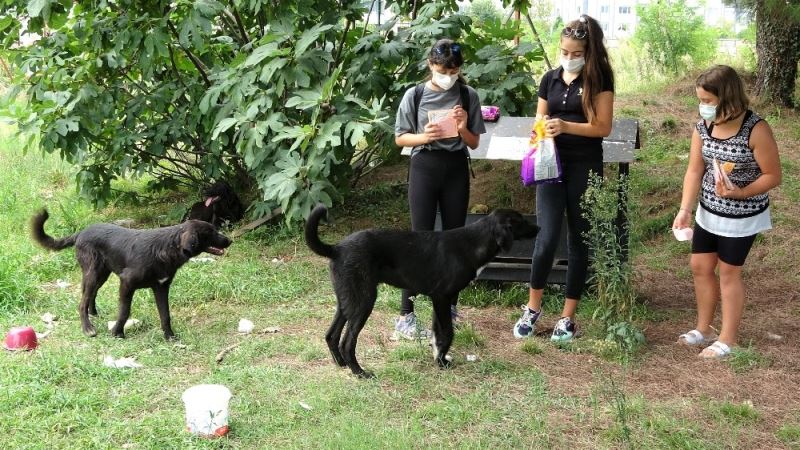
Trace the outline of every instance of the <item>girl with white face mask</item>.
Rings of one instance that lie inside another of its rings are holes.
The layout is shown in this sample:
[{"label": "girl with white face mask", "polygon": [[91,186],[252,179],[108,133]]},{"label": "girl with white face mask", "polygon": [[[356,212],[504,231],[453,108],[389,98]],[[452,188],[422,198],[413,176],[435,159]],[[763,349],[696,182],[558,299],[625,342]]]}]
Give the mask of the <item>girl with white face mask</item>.
[{"label": "girl with white face mask", "polygon": [[589,228],[580,200],[587,187],[591,172],[602,175],[603,150],[601,141],[611,132],[614,94],[614,77],[603,41],[603,33],[598,21],[585,15],[563,27],[560,42],[561,66],[546,73],[540,83],[536,116],[546,118],[545,132],[554,139],[562,166],[562,177],[559,183],[539,184],[536,188],[536,206],[537,222],[540,228],[533,251],[528,304],[524,306],[522,316],[512,329],[516,338],[527,338],[535,334],[535,326],[540,314],[544,288],[551,269],[559,240],[563,218],[566,212],[568,231],[568,259],[564,307],[550,338],[555,341],[568,341],[576,336],[575,313],[586,283],[589,261],[589,252],[583,236]]},{"label": "girl with white face mask", "polygon": [[[441,211],[442,230],[446,230],[463,226],[466,220],[470,188],[468,151],[479,147],[479,135],[486,132],[478,96],[474,89],[466,85],[459,73],[464,62],[461,46],[449,39],[442,39],[435,43],[428,56],[429,80],[408,90],[403,97],[396,117],[395,132],[397,146],[412,148],[411,165],[409,172],[408,193],[412,231],[434,230],[437,210]],[[412,300],[415,293],[403,290],[401,300],[400,316],[395,321],[395,336],[405,338],[428,337],[430,333],[418,326]],[[429,122],[428,111],[447,111],[452,128]],[[451,315],[457,320],[456,305],[457,298],[452,298]]]},{"label": "girl with white face mask", "polygon": [[[719,358],[727,356],[737,341],[738,331],[744,308],[744,284],[742,280],[742,267],[758,233],[772,228],[768,192],[781,183],[781,170],[777,146],[769,125],[750,109],[742,80],[731,66],[718,65],[702,73],[695,82],[701,120],[696,123],[692,136],[688,165],[684,180],[680,207],[673,223],[673,229],[691,228],[692,212],[697,204],[692,240],[690,263],[694,280],[697,314],[696,327],[678,337],[678,342],[685,345],[705,347],[699,355],[705,358]],[[719,302],[722,306],[720,335],[716,336],[711,326]],[[725,171],[731,184],[714,174],[715,166]]]}]

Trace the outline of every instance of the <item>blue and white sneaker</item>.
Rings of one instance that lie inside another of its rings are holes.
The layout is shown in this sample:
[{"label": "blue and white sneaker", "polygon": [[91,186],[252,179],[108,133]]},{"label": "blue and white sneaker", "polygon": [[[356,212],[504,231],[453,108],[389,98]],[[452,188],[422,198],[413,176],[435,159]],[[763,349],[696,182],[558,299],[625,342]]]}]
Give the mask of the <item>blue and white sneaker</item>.
[{"label": "blue and white sneaker", "polygon": [[563,317],[556,323],[551,337],[551,341],[562,342],[567,342],[572,340],[577,334],[577,325],[568,317]]},{"label": "blue and white sneaker", "polygon": [[401,338],[412,340],[421,339],[429,339],[432,335],[431,331],[421,327],[418,322],[415,314],[412,312],[395,319],[395,326],[394,339]]},{"label": "blue and white sneaker", "polygon": [[523,313],[521,317],[514,326],[513,331],[514,337],[519,339],[528,338],[534,334],[535,330],[535,324],[540,315],[540,311],[534,311],[528,308],[527,305],[522,305]]}]

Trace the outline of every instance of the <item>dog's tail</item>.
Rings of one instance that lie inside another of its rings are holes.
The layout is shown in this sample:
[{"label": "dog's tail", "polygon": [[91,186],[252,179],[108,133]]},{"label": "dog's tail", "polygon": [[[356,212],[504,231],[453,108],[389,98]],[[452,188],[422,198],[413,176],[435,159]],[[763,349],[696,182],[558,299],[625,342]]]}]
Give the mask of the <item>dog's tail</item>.
[{"label": "dog's tail", "polygon": [[33,239],[40,245],[45,248],[52,250],[61,250],[73,246],[79,233],[60,239],[56,239],[46,234],[44,230],[44,224],[49,216],[47,210],[43,210],[33,216],[31,223],[31,230]]},{"label": "dog's tail", "polygon": [[335,255],[335,248],[328,244],[324,243],[319,239],[318,232],[318,226],[320,221],[323,217],[327,217],[327,208],[321,204],[313,209],[306,222],[305,227],[305,237],[308,247],[317,254],[329,258],[333,258]]}]

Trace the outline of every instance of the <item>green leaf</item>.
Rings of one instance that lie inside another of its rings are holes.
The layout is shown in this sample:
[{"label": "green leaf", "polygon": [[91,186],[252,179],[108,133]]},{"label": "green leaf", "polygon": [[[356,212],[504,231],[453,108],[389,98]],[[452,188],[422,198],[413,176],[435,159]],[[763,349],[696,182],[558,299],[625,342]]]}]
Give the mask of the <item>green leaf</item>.
[{"label": "green leaf", "polygon": [[270,57],[283,55],[286,51],[279,49],[277,43],[272,42],[261,46],[257,47],[245,61],[243,65],[245,67],[250,67],[260,63],[263,59]]},{"label": "green leaf", "polygon": [[222,120],[219,123],[215,128],[212,134],[211,138],[216,140],[220,133],[223,133],[238,122],[237,118],[230,117]]},{"label": "green leaf", "polygon": [[331,25],[318,25],[306,30],[302,33],[295,46],[295,57],[300,57],[314,41],[316,41],[323,32],[334,27]]},{"label": "green leaf", "polygon": [[275,72],[280,69],[286,66],[289,61],[285,58],[275,58],[263,66],[258,80],[263,83],[269,83]]},{"label": "green leaf", "polygon": [[35,18],[41,16],[45,17],[52,1],[50,0],[29,0],[27,6],[28,15],[32,18]]},{"label": "green leaf", "polygon": [[306,109],[318,105],[321,100],[321,92],[316,90],[303,90],[297,91],[297,95],[293,96],[286,103],[286,107],[290,108],[295,107],[298,109]]},{"label": "green leaf", "polygon": [[0,18],[0,31],[4,30],[14,22],[14,19],[10,16],[7,15]]},{"label": "green leaf", "polygon": [[207,17],[211,17],[219,13],[224,9],[224,5],[218,1],[210,0],[196,0],[193,6],[199,13]]}]

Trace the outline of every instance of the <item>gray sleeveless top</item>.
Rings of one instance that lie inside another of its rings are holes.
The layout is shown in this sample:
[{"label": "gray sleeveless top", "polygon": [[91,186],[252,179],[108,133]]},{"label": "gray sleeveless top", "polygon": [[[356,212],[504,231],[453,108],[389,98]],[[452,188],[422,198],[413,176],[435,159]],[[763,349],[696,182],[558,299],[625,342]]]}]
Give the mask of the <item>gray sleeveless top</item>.
[{"label": "gray sleeveless top", "polygon": [[713,159],[716,158],[720,163],[729,162],[735,163],[735,168],[729,176],[731,182],[741,188],[746,186],[754,181],[762,174],[749,145],[749,139],[753,128],[762,118],[748,109],[745,115],[741,128],[736,135],[724,140],[711,137],[704,120],[698,121],[696,127],[702,140],[702,155],[705,165],[705,172],[703,176],[701,189],[700,204],[704,209],[716,215],[731,218],[742,218],[754,216],[766,210],[769,205],[769,196],[765,193],[744,199],[735,199],[723,198],[716,195],[713,171]]}]

